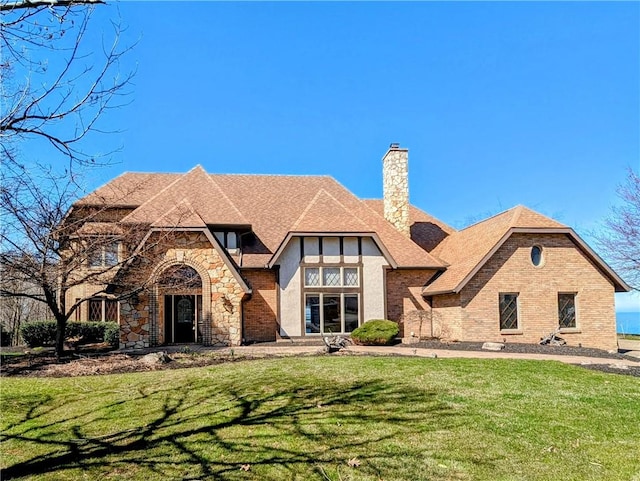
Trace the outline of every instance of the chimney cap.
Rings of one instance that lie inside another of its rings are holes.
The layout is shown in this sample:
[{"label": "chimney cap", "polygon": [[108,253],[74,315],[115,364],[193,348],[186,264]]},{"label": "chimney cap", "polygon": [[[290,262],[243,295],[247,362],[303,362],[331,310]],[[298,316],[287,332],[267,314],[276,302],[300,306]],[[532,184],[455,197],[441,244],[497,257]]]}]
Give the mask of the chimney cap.
[{"label": "chimney cap", "polygon": [[391,149],[398,149],[400,148],[400,144],[396,142],[392,142],[389,147]]}]

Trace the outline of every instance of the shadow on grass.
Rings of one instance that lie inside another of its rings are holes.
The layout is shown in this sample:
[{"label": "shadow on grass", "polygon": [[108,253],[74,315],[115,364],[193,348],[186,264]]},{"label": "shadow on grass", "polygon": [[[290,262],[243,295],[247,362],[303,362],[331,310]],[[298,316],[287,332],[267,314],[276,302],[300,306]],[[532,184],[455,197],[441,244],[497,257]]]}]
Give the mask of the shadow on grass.
[{"label": "shadow on grass", "polygon": [[[241,379],[223,380],[212,378],[192,379],[177,387],[141,387],[126,399],[117,399],[93,406],[86,403],[71,417],[52,421],[48,414],[59,407],[59,402],[49,397],[27,400],[27,416],[0,433],[0,441],[16,443],[26,451],[43,452],[5,468],[2,473],[2,479],[12,479],[46,473],[59,476],[68,470],[78,470],[93,478],[121,472],[123,477],[147,477],[151,475],[171,479],[229,479],[243,475],[271,479],[294,478],[302,473],[320,478],[327,478],[320,466],[339,463],[345,466],[350,458],[357,456],[372,477],[394,463],[401,450],[403,456],[419,455],[420,447],[406,442],[405,438],[429,431],[448,429],[462,422],[462,418],[436,399],[436,393],[426,390],[407,390],[400,385],[374,379],[367,383],[303,378],[293,381],[274,377],[264,380]],[[88,435],[105,425],[116,429],[105,435]],[[139,424],[126,418],[141,413]],[[241,465],[250,465],[251,473],[241,472]]]}]

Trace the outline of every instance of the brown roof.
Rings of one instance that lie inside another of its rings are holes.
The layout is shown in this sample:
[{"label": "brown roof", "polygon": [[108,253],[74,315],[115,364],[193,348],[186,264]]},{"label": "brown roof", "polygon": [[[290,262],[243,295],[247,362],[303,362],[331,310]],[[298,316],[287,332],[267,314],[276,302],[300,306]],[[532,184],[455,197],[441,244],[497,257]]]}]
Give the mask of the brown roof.
[{"label": "brown roof", "polygon": [[[410,204],[409,213],[409,218],[411,239],[424,249],[433,254],[433,250],[449,235],[456,231],[454,228],[416,207]],[[367,199],[363,201],[381,216],[384,216],[384,201],[381,199]]]},{"label": "brown roof", "polygon": [[523,206],[518,206],[457,232],[452,233],[431,252],[449,265],[446,271],[432,283],[425,288],[424,294],[433,294],[445,292],[459,292],[470,274],[484,263],[488,255],[513,228],[530,229],[567,229],[564,225],[552,219],[535,212]]},{"label": "brown roof", "polygon": [[199,227],[202,221],[208,225],[247,226],[255,233],[256,239],[243,245],[242,267],[265,267],[289,232],[316,232],[320,233],[355,232],[375,232],[392,258],[393,264],[403,267],[442,268],[444,264],[399,232],[369,205],[355,196],[331,177],[319,176],[253,175],[207,174],[199,165],[186,174],[150,174],[128,173],[120,176],[79,201],[80,205],[97,204],[136,207],[123,221],[146,223],[158,228],[165,222],[167,227]]},{"label": "brown roof", "polygon": [[[247,220],[215,182],[211,176],[205,172],[201,166],[197,166],[186,174],[178,177],[172,182],[154,195],[148,197],[144,203],[124,218],[121,222],[130,223],[149,223],[157,226],[159,220],[169,212],[173,212],[173,217],[179,213],[174,208],[185,201],[189,208],[183,213],[193,219],[197,217],[207,225],[249,225]],[[177,223],[166,224],[166,226],[186,226],[180,219]]]}]

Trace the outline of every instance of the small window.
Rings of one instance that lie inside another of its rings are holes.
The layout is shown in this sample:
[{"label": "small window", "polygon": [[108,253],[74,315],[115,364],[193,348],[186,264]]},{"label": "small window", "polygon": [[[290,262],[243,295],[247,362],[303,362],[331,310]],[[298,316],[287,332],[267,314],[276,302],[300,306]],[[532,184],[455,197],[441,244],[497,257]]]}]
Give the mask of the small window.
[{"label": "small window", "polygon": [[332,268],[325,267],[323,270],[323,285],[331,287],[336,286],[341,286],[340,277],[340,267]]},{"label": "small window", "polygon": [[99,298],[89,299],[88,313],[89,312],[88,320],[92,322],[100,322],[111,321],[118,322],[118,301],[111,299]]},{"label": "small window", "polygon": [[319,268],[305,268],[305,286],[320,286],[320,279]]},{"label": "small window", "polygon": [[534,245],[531,249],[531,260],[532,264],[536,267],[540,267],[543,263],[543,252],[541,247],[536,245]]},{"label": "small window", "polygon": [[344,278],[344,286],[351,287],[358,287],[358,268],[344,268],[343,272]]},{"label": "small window", "polygon": [[518,329],[518,304],[517,302],[518,294],[506,294],[500,293],[499,298],[500,324],[500,330],[514,330]]},{"label": "small window", "polygon": [[118,242],[115,241],[102,245],[95,246],[89,256],[89,267],[111,267],[117,265],[119,260],[118,257]]},{"label": "small window", "polygon": [[576,328],[576,306],[575,299],[576,295],[573,293],[558,293],[558,306],[559,328]]}]

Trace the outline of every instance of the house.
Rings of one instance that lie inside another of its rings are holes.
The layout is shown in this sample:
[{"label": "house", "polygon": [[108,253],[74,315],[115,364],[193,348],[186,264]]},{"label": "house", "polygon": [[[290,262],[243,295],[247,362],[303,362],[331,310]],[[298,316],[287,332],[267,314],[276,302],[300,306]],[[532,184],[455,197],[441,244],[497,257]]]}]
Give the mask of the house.
[{"label": "house", "polygon": [[521,205],[459,231],[408,203],[408,150],[393,143],[383,158],[384,199],[362,201],[329,176],[241,175],[208,174],[200,165],[185,174],[125,173],[73,204],[69,217],[77,228],[74,239],[107,238],[112,241],[92,250],[85,269],[110,266],[114,269],[70,289],[67,303],[87,299],[76,313],[79,319],[120,321],[122,349],[177,343],[225,345],[319,336],[322,332],[348,333],[369,319],[386,318],[400,322],[403,340],[410,342],[425,338],[465,341],[500,341],[534,343],[557,327],[569,344],[613,350],[617,347],[613,292],[629,291],[628,285],[570,228]]}]

